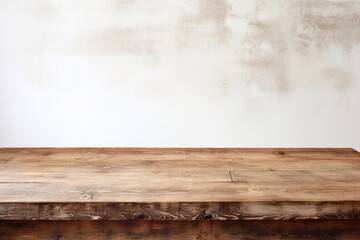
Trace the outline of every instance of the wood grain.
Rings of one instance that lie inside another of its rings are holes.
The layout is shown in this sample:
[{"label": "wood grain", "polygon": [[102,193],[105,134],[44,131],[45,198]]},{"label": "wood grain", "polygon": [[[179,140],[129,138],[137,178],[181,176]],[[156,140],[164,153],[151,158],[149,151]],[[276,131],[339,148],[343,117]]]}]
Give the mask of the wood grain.
[{"label": "wood grain", "polygon": [[359,239],[360,233],[360,220],[354,220],[341,221],[337,220],[308,220],[286,221],[206,221],[43,221],[0,221],[0,239],[5,240],[31,240],[35,239],[50,240],[96,240],[100,239],[113,240],[118,239],[125,240],[129,239],[134,240],[156,239],[157,240],[185,240],[189,239],[194,240],[209,240],[213,239],[230,240],[275,240],[279,239],[316,240],[322,239],[327,240],[355,240]]},{"label": "wood grain", "polygon": [[98,220],[102,219],[121,220],[147,219],[156,220],[201,220],[206,219],[221,220],[282,219],[360,219],[360,154],[352,149],[239,149],[129,148],[86,148],[82,149],[66,148],[28,149],[0,149],[0,219],[15,220],[37,219],[66,220]]}]

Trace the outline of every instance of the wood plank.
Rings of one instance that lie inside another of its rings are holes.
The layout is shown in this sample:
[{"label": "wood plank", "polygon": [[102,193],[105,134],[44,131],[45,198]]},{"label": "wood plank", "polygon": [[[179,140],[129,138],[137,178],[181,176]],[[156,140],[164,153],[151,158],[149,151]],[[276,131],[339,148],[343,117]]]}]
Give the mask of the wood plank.
[{"label": "wood plank", "polygon": [[150,203],[129,202],[125,203],[111,202],[85,202],[63,203],[56,202],[34,203],[4,203],[0,205],[0,219],[5,220],[109,220],[291,220],[314,219],[360,219],[360,210],[358,202],[291,202],[281,201],[279,202],[228,202],[216,203],[202,202]]},{"label": "wood plank", "polygon": [[[162,206],[156,210],[177,219],[194,219],[200,212],[208,210],[215,213],[215,219],[237,219],[292,219],[315,218],[358,219],[360,204],[360,154],[352,149],[206,149],[120,148],[105,148],[73,149],[67,148],[21,149],[0,149],[0,219],[29,219],[33,213],[34,219],[69,219],[63,213],[71,203],[83,207],[76,216],[80,218],[82,214],[90,218],[107,219],[133,219],[133,213],[137,206],[151,206],[158,204]],[[121,218],[119,214],[109,215],[108,211],[113,210],[111,204],[115,204],[115,210],[128,217]],[[186,203],[191,212],[181,213],[178,207]],[[92,209],[98,207],[107,213],[102,215]],[[135,206],[128,211],[123,207],[130,203]],[[51,213],[52,209],[58,209],[59,213]],[[207,210],[200,206],[213,206]],[[247,206],[239,208],[237,204],[243,204]],[[165,218],[155,214],[157,219]]]},{"label": "wood plank", "polygon": [[325,188],[327,183],[334,183],[345,182],[354,183],[360,181],[360,175],[358,171],[346,171],[342,170],[338,171],[337,170],[329,171],[321,171],[303,170],[301,171],[296,170],[292,171],[261,171],[261,178],[259,178],[259,171],[230,171],[234,182],[263,182],[265,178],[267,182],[287,182],[291,183],[296,182],[300,182],[323,183]]},{"label": "wood plank", "polygon": [[[229,181],[225,183],[209,182],[200,182],[196,183],[188,182],[176,182],[175,187],[173,182],[151,182],[139,181],[126,184],[120,182],[115,184],[97,183],[88,183],[84,182],[80,184],[66,183],[36,183],[31,182],[25,183],[21,182],[11,183],[0,183],[0,202],[43,202],[83,202],[87,201],[118,202],[205,202],[258,201],[305,201],[314,202],[318,201],[322,202],[331,201],[358,201],[360,197],[360,187],[358,182],[353,184],[345,183],[347,188],[344,188],[344,182],[339,182],[315,183],[304,185],[304,182],[289,182],[279,185],[279,182],[257,182],[253,183],[239,182],[233,182]],[[91,192],[92,198],[88,197]]]},{"label": "wood plank", "polygon": [[231,240],[235,239],[242,240],[254,239],[259,240],[295,239],[300,240],[316,240],[320,239],[333,240],[355,240],[359,239],[360,233],[360,220],[354,220],[341,221],[337,220],[308,220],[286,221],[268,221],[263,221],[0,221],[0,238],[4,240],[31,240],[35,239],[50,240],[68,239],[91,240],[105,239],[110,240],[128,240],[141,239],[145,240],[149,239],[166,240],[170,239],[175,240],[207,240],[212,239]]}]

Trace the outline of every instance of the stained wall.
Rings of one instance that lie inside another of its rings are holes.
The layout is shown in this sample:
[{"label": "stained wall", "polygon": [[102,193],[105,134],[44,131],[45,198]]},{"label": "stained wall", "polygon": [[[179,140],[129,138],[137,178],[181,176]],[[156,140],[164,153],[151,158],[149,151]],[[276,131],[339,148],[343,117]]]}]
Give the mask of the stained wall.
[{"label": "stained wall", "polygon": [[109,0],[103,1],[71,0],[0,0],[0,146],[108,146],[257,147],[352,147],[360,149],[360,2],[356,0],[239,0]]}]

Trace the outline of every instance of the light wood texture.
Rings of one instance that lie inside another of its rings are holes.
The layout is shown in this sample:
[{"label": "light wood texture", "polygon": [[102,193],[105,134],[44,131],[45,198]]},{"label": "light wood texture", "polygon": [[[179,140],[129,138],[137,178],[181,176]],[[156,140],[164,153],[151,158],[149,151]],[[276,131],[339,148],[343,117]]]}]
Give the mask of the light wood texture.
[{"label": "light wood texture", "polygon": [[0,149],[0,219],[14,220],[27,219],[67,219],[78,220],[91,219],[96,220],[105,219],[118,220],[141,219],[164,220],[191,220],[214,219],[219,220],[286,219],[360,219],[360,154],[352,149],[184,149],[128,148],[60,149]]},{"label": "light wood texture", "polygon": [[196,240],[272,240],[285,239],[308,240],[358,240],[360,235],[360,220],[307,220],[285,221],[204,221],[43,221],[0,221],[0,239],[5,240],[32,240],[36,239],[47,240],[118,240]]}]

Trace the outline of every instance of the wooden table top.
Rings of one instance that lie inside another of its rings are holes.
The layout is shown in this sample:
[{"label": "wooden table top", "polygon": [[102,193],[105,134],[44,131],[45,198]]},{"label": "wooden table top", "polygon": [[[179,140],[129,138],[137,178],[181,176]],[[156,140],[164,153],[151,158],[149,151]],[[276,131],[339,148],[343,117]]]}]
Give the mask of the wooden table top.
[{"label": "wooden table top", "polygon": [[0,153],[0,219],[308,219],[328,218],[345,219],[360,219],[360,154],[352,149],[221,149],[197,148],[193,149],[175,148],[47,148],[42,149],[30,148],[1,148]]}]

